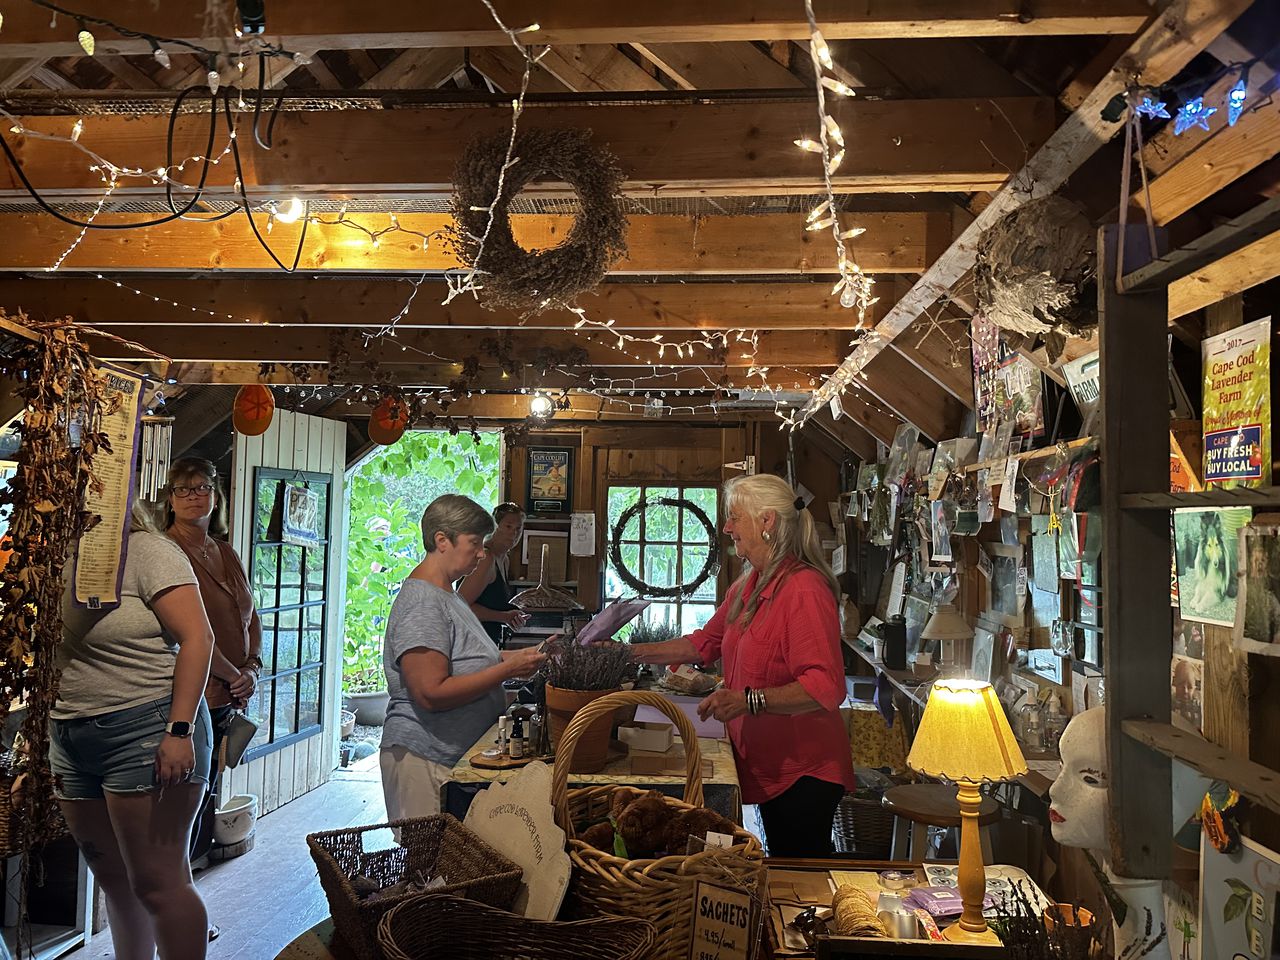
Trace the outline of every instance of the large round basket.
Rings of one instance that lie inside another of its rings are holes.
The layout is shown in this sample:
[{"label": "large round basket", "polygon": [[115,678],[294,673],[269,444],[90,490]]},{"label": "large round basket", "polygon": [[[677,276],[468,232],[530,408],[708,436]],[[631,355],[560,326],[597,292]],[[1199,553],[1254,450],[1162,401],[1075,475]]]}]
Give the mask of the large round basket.
[{"label": "large round basket", "polygon": [[552,798],[558,824],[565,830],[574,874],[566,903],[570,914],[584,919],[605,916],[637,917],[652,921],[659,934],[650,956],[656,960],[686,960],[690,955],[696,888],[700,881],[743,891],[756,898],[764,896],[763,850],[757,838],[741,828],[734,829],[734,845],[680,856],[629,860],[601,851],[576,839],[575,828],[605,820],[615,795],[621,790],[637,796],[645,791],[629,786],[605,785],[568,790],[569,764],[562,761],[570,757],[581,734],[599,717],[610,715],[619,708],[645,704],[659,709],[675,723],[685,747],[687,773],[683,801],[665,798],[673,814],[702,804],[701,755],[695,730],[687,717],[667,699],[651,692],[634,691],[612,694],[590,703],[577,714],[564,734],[553,770]]},{"label": "large round basket", "polygon": [[572,922],[533,920],[474,901],[449,895],[427,894],[403,902],[382,916],[378,930],[378,942],[384,960],[510,960],[517,955],[524,960],[565,960],[590,956],[594,960],[644,960],[650,956],[655,934],[652,924],[644,920],[612,917]]}]

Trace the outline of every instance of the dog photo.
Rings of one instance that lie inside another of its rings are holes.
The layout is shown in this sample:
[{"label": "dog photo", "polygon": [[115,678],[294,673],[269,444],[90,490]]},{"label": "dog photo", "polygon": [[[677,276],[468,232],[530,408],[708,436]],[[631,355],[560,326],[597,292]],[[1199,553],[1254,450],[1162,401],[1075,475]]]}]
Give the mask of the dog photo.
[{"label": "dog photo", "polygon": [[1181,619],[1234,627],[1236,616],[1238,536],[1240,531],[1251,520],[1251,508],[1228,508],[1203,508],[1179,510],[1174,514],[1175,557],[1177,562],[1179,603]]}]

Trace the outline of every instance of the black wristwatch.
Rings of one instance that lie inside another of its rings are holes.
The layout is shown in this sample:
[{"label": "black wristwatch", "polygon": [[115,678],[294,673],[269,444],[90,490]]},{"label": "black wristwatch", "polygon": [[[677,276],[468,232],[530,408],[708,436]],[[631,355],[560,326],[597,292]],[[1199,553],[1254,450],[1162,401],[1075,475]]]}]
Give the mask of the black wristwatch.
[{"label": "black wristwatch", "polygon": [[187,738],[191,736],[193,731],[193,727],[192,723],[183,721],[171,721],[166,724],[165,730],[168,735],[178,738]]}]

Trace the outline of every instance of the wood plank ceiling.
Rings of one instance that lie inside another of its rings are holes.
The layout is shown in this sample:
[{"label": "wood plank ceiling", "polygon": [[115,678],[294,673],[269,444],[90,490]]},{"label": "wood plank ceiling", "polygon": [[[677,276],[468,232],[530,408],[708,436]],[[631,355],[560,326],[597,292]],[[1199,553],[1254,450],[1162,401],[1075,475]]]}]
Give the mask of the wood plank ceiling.
[{"label": "wood plank ceiling", "polygon": [[[493,391],[581,385],[571,369],[537,370],[531,359],[539,349],[578,347],[607,378],[655,396],[768,386],[808,393],[847,355],[856,319],[829,296],[835,264],[829,236],[804,231],[804,214],[821,190],[821,165],[790,142],[813,131],[812,75],[802,6],[792,0],[650,0],[630,5],[508,0],[496,4],[508,24],[539,24],[521,39],[553,46],[532,78],[523,123],[590,127],[626,170],[631,249],[601,288],[579,304],[612,331],[576,330],[577,316],[560,310],[525,318],[460,298],[445,306],[442,280],[422,282],[397,339],[371,349],[390,382],[440,387],[457,378],[456,359],[479,355],[482,369],[472,386]],[[264,363],[305,365],[310,383],[341,380],[339,360],[366,359],[362,337],[402,310],[416,279],[458,266],[448,251],[420,239],[445,225],[453,164],[472,134],[507,128],[524,61],[479,2],[367,5],[270,0],[267,40],[310,55],[310,63],[269,61],[263,87],[287,95],[268,151],[240,136],[243,186],[255,202],[301,197],[326,221],[340,209],[361,228],[311,223],[295,275],[277,270],[241,215],[211,223],[176,221],[146,229],[81,231],[36,211],[10,165],[0,167],[0,304],[39,316],[68,314],[169,354],[190,384],[256,381]],[[867,231],[851,247],[862,268],[880,279],[871,319],[878,322],[940,260],[991,195],[1054,133],[1060,111],[1078,103],[1149,19],[1143,0],[1034,0],[1015,15],[999,0],[837,0],[821,11],[840,77],[859,92],[835,114],[856,140],[834,184]],[[76,115],[85,121],[81,142],[106,158],[151,169],[164,161],[168,106],[178,90],[204,84],[207,64],[174,48],[163,67],[146,44],[97,31],[97,56],[85,57],[65,25],[51,30],[46,12],[23,5],[7,12],[0,39],[0,100],[27,130],[66,136]],[[907,419],[935,440],[954,434],[973,402],[965,316],[935,312],[916,321],[873,363],[825,433],[862,455]],[[1212,191],[1192,171],[1228,157],[1236,177],[1275,155],[1276,128],[1251,115],[1191,150],[1157,138],[1144,153],[1160,223],[1182,216]],[[100,177],[67,145],[4,133],[41,195],[84,217],[103,195]],[[166,36],[202,39],[203,5],[84,0],[78,10]],[[512,217],[517,238],[530,247],[557,244],[573,219],[561,187],[548,183],[527,191],[528,210]],[[134,179],[120,186],[96,220],[102,225],[154,220],[164,195],[159,185]],[[197,156],[207,136],[207,117],[183,116],[176,126],[175,156]],[[210,168],[207,212],[227,210],[236,171],[224,162]],[[523,365],[518,377],[499,369],[484,345],[499,332]],[[652,336],[713,343],[681,357],[658,356]],[[268,242],[282,259],[291,258],[301,226],[276,224]],[[368,240],[393,218],[405,229]],[[259,79],[251,62],[244,85],[250,92]],[[74,244],[54,278],[47,270]]]}]

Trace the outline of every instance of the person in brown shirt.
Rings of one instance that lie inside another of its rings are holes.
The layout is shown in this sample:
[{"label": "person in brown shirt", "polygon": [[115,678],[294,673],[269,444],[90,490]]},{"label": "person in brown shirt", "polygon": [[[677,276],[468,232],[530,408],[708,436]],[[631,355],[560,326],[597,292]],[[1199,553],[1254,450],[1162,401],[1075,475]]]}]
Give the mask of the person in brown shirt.
[{"label": "person in brown shirt", "polygon": [[172,465],[165,488],[165,531],[183,550],[192,564],[215,640],[210,673],[205,693],[213,724],[213,760],[209,778],[210,792],[193,834],[192,859],[205,854],[211,843],[213,817],[216,805],[219,750],[234,710],[243,709],[253,694],[263,665],[261,658],[262,628],[242,561],[228,542],[214,537],[226,534],[226,497],[219,483],[216,466],[208,460],[184,457]]}]

